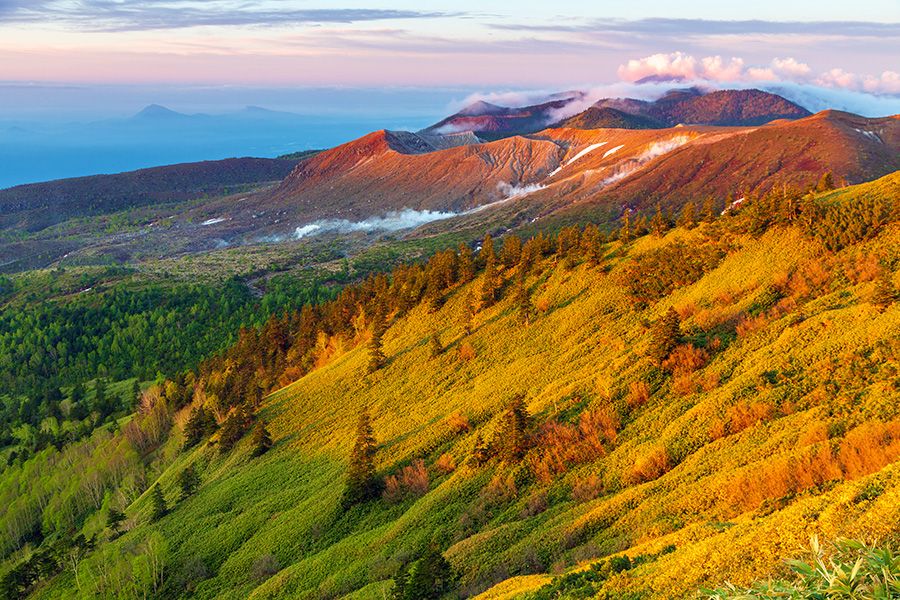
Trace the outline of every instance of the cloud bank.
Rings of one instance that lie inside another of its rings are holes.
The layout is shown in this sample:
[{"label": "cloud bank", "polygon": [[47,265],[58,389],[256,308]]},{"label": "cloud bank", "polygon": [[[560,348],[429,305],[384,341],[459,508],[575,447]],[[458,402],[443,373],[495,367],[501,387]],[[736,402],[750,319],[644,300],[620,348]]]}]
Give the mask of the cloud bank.
[{"label": "cloud bank", "polygon": [[0,23],[38,23],[50,21],[69,24],[85,30],[117,32],[176,29],[201,26],[241,26],[318,24],[322,23],[343,24],[372,21],[443,17],[445,12],[360,8],[342,8],[276,9],[264,3],[242,2],[231,0],[211,0],[200,3],[189,0],[123,0],[112,2],[108,0],[82,0],[78,2],[62,2],[50,0],[0,0]]},{"label": "cloud bank", "polygon": [[638,82],[648,79],[682,81],[703,81],[717,83],[750,82],[789,82],[877,94],[900,95],[900,73],[888,70],[876,75],[855,74],[836,68],[817,74],[807,64],[790,57],[773,59],[768,65],[749,65],[740,57],[725,58],[717,56],[696,57],[690,54],[677,51],[669,53],[658,53],[642,58],[629,60],[618,68],[617,74],[623,81]]}]

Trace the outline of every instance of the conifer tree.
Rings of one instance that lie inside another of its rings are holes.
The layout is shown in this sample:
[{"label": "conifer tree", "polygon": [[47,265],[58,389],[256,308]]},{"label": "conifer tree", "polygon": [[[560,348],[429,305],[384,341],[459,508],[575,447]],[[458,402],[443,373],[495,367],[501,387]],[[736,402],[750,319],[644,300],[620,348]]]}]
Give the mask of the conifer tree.
[{"label": "conifer tree", "polygon": [[650,222],[650,231],[657,237],[661,237],[669,228],[669,220],[663,213],[660,205],[657,205],[655,213]]},{"label": "conifer tree", "polygon": [[195,469],[194,465],[190,464],[183,470],[179,473],[178,480],[181,492],[180,500],[183,501],[195,493],[200,484],[200,478]]},{"label": "conifer tree", "polygon": [[196,445],[205,437],[211,434],[215,429],[216,425],[214,417],[202,406],[193,408],[184,429],[185,440],[184,441],[184,450]]},{"label": "conifer tree", "polygon": [[467,461],[470,466],[475,467],[479,467],[484,465],[490,459],[492,454],[490,446],[486,444],[481,434],[477,432],[474,441],[472,452]]},{"label": "conifer tree", "polygon": [[464,331],[465,335],[470,335],[474,328],[475,299],[471,292],[469,292],[463,301],[461,308],[459,320]]},{"label": "conifer tree", "polygon": [[376,313],[375,319],[373,324],[372,335],[368,345],[368,351],[369,359],[367,367],[368,373],[373,373],[384,366],[386,359],[383,349],[383,337],[385,326],[383,318],[380,313]]},{"label": "conifer tree", "polygon": [[131,393],[131,397],[132,403],[130,406],[136,406],[140,403],[141,399],[141,391],[139,383],[136,377],[132,385]]},{"label": "conifer tree", "polygon": [[688,201],[683,207],[681,211],[677,222],[678,226],[688,229],[691,229],[696,226],[697,222],[696,215],[696,209],[694,204],[692,201]]},{"label": "conifer tree", "polygon": [[254,429],[252,439],[253,448],[252,456],[256,457],[260,456],[269,450],[273,446],[273,442],[263,420],[259,420]]},{"label": "conifer tree", "polygon": [[650,333],[651,337],[648,353],[649,357],[658,363],[662,363],[671,353],[675,349],[681,335],[680,324],[680,319],[676,311],[671,306],[666,313],[652,325]]},{"label": "conifer tree", "polygon": [[517,281],[515,302],[517,306],[517,319],[520,325],[528,325],[534,317],[535,311],[528,288],[525,284],[525,278],[520,274]]},{"label": "conifer tree", "polygon": [[126,518],[122,512],[114,508],[110,507],[107,513],[106,526],[108,528],[112,531],[114,535],[118,535],[121,524]]},{"label": "conifer tree", "polygon": [[898,295],[896,288],[893,283],[891,270],[886,266],[882,266],[880,274],[877,280],[872,300],[872,303],[882,309],[886,308],[896,300]]},{"label": "conifer tree", "polygon": [[632,221],[631,213],[630,209],[626,209],[620,220],[622,222],[618,232],[618,237],[621,242],[624,243],[630,242],[634,235],[634,227]]},{"label": "conifer tree", "polygon": [[[491,252],[485,258],[485,265],[480,297],[481,305],[482,309],[490,306],[496,301],[496,294],[499,287],[499,277],[496,256]],[[489,240],[489,235],[484,239]]]},{"label": "conifer tree", "polygon": [[358,421],[354,446],[351,452],[345,488],[342,503],[345,508],[377,497],[381,491],[381,481],[376,477],[375,463],[376,443],[368,411],[363,410]]},{"label": "conifer tree", "polygon": [[716,205],[715,199],[710,194],[705,200],[702,208],[702,212],[701,217],[704,222],[711,222],[715,221],[717,216]]},{"label": "conifer tree", "polygon": [[220,454],[224,454],[231,450],[234,446],[243,436],[250,424],[251,420],[251,416],[246,407],[242,405],[235,411],[230,414],[222,425],[219,435],[219,448]]},{"label": "conifer tree", "polygon": [[475,278],[475,259],[471,248],[466,244],[460,244],[458,252],[458,273],[460,283],[466,283]]},{"label": "conifer tree", "polygon": [[151,521],[157,521],[163,517],[168,513],[168,508],[161,489],[158,483],[154,485],[154,486],[151,492]]},{"label": "conifer tree", "polygon": [[408,570],[402,570],[394,580],[395,585],[392,597],[398,600],[437,600],[454,589],[456,579],[451,566],[446,560],[438,548],[432,545],[426,551],[421,558],[412,564]]},{"label": "conifer tree", "polygon": [[437,332],[434,332],[430,337],[429,343],[430,349],[430,354],[432,358],[436,358],[438,356],[443,353],[443,347],[439,336]]},{"label": "conifer tree", "polygon": [[528,430],[530,426],[530,416],[525,405],[524,398],[520,396],[512,401],[504,417],[501,433],[501,458],[505,461],[510,463],[519,461],[523,458],[529,446]]},{"label": "conifer tree", "polygon": [[833,174],[829,170],[822,175],[817,184],[815,190],[817,192],[823,192],[830,191],[835,189]]}]

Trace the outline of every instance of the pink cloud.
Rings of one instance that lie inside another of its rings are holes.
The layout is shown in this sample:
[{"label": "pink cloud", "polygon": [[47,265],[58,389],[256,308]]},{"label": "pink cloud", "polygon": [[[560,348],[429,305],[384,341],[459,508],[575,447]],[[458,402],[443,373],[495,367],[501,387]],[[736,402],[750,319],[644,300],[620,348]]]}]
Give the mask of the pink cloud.
[{"label": "pink cloud", "polygon": [[821,86],[873,93],[900,94],[900,74],[894,71],[885,71],[880,75],[862,75],[835,68],[814,77],[810,66],[791,57],[774,59],[767,65],[746,65],[744,59],[733,57],[727,60],[718,55],[699,58],[680,52],[656,54],[638,59],[632,59],[618,68],[618,76],[625,81],[634,82],[648,77],[671,78],[727,83],[740,82],[773,82],[814,83]]}]

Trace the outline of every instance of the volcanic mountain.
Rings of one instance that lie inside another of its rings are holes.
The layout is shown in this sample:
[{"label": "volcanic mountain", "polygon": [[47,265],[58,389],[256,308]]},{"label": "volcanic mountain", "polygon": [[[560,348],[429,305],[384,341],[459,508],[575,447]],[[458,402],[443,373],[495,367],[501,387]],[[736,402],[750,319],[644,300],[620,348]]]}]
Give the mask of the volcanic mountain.
[{"label": "volcanic mountain", "polygon": [[627,98],[607,98],[599,100],[581,112],[576,111],[586,95],[582,93],[565,96],[540,104],[518,108],[504,107],[480,101],[424,130],[425,133],[454,133],[462,131],[471,131],[484,138],[494,139],[510,135],[534,133],[548,126],[588,129],[609,128],[641,129],[670,127],[681,124],[725,125],[729,126],[758,125],[780,119],[798,119],[812,114],[804,108],[778,95],[754,89],[706,91],[696,87],[673,90],[656,100],[650,101]]},{"label": "volcanic mountain", "polygon": [[763,190],[782,184],[804,187],[812,185],[829,170],[838,182],[859,183],[900,169],[900,117],[869,119],[847,113],[828,111],[794,121],[778,121],[762,126],[731,127],[695,125],[658,129],[599,129],[551,128],[526,136],[516,136],[480,144],[470,135],[448,141],[442,138],[384,131],[377,132],[302,161],[273,193],[272,199],[304,219],[325,218],[364,218],[402,209],[460,212],[510,199],[540,216],[577,205],[604,206],[617,216],[625,205],[645,210],[661,202],[674,210],[689,199],[699,199],[711,194],[721,198],[744,191]]},{"label": "volcanic mountain", "polygon": [[581,100],[585,95],[581,92],[572,92],[558,95],[543,103],[521,107],[508,107],[500,106],[483,101],[477,101],[458,112],[419,132],[426,134],[445,134],[472,131],[484,139],[497,139],[508,136],[532,133],[540,130],[559,119],[559,114],[574,102]]}]

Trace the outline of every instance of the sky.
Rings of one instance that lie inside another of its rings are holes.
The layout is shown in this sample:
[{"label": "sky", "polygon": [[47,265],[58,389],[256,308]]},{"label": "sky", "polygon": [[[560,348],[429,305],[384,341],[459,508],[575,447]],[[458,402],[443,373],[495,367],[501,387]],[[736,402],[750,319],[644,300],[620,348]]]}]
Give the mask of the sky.
[{"label": "sky", "polygon": [[869,92],[900,94],[900,1],[870,0],[855,2],[759,0],[748,2],[645,0],[639,2],[518,0],[432,2],[401,0],[362,1],[263,0],[0,0],[0,81],[38,83],[285,87],[553,88],[633,80],[644,74],[672,71],[703,79],[787,80]]},{"label": "sky", "polygon": [[227,113],[251,104],[313,117],[353,120],[353,127],[334,127],[333,139],[285,139],[281,149],[340,142],[358,131],[386,126],[417,129],[479,97],[509,104],[528,102],[550,92],[572,89],[592,90],[592,97],[619,95],[650,97],[662,88],[639,84],[646,78],[675,78],[712,87],[757,87],[776,91],[814,111],[831,106],[875,117],[900,112],[900,0],[861,0],[856,2],[761,0],[749,2],[646,0],[637,1],[457,0],[453,2],[389,0],[0,0],[0,146],[4,131],[27,132],[37,123],[126,118],[152,102],[183,112]]}]

